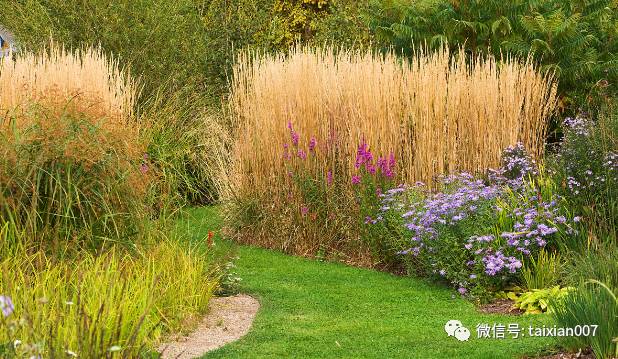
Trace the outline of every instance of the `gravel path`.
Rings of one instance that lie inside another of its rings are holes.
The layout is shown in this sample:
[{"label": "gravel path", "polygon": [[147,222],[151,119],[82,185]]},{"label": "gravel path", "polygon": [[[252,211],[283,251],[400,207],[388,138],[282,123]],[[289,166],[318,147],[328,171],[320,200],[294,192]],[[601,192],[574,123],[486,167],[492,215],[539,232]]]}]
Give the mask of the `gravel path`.
[{"label": "gravel path", "polygon": [[198,357],[208,352],[240,338],[248,332],[251,326],[260,305],[258,301],[250,296],[241,294],[231,297],[226,297],[212,298],[210,304],[210,311],[194,332],[173,342],[162,344],[159,349],[162,354],[162,358],[173,358],[186,359]]}]

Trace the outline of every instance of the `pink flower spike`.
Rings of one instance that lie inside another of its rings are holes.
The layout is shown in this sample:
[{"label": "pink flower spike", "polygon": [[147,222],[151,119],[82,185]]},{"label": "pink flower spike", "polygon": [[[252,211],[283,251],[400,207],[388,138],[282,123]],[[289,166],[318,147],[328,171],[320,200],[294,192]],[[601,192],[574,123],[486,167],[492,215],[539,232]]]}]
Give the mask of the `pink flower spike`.
[{"label": "pink flower spike", "polygon": [[352,184],[356,185],[361,183],[361,177],[356,175],[354,176],[352,176]]},{"label": "pink flower spike", "polygon": [[317,142],[315,138],[313,137],[312,137],[309,144],[309,151],[313,153],[315,149]]},{"label": "pink flower spike", "polygon": [[291,135],[292,141],[294,145],[294,146],[298,146],[299,141],[299,137],[298,133],[292,130]]}]

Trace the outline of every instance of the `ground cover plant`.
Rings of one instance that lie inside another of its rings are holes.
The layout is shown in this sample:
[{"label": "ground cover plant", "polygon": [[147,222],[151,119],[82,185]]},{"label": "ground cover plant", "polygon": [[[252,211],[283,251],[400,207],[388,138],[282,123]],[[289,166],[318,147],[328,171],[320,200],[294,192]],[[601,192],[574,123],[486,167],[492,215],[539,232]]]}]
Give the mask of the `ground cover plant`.
[{"label": "ground cover plant", "polygon": [[[299,254],[333,253],[366,261],[355,227],[366,193],[380,189],[382,179],[397,183],[431,182],[437,174],[461,170],[478,171],[499,164],[502,149],[520,140],[536,158],[542,154],[546,120],[555,105],[555,88],[550,78],[538,75],[531,63],[507,62],[498,69],[494,58],[479,58],[468,63],[462,53],[452,55],[446,50],[435,53],[418,53],[414,60],[402,64],[392,55],[382,56],[367,52],[335,52],[331,49],[296,48],[288,56],[248,55],[240,58],[235,71],[231,102],[236,131],[231,178],[232,202],[240,208],[233,212],[242,214],[231,219],[232,227],[239,228],[238,238],[249,243],[257,243]],[[275,233],[290,233],[285,240]]]}]

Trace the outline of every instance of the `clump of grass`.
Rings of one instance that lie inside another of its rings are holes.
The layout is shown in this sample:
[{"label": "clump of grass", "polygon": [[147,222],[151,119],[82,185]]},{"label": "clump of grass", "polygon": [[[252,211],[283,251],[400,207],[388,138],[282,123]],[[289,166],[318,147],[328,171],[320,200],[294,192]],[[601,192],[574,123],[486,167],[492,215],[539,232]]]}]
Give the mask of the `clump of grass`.
[{"label": "clump of grass", "polygon": [[[556,100],[552,78],[539,75],[532,63],[507,59],[498,66],[496,59],[491,57],[468,60],[461,52],[454,56],[445,49],[434,53],[419,52],[411,61],[399,60],[392,53],[381,56],[366,52],[324,50],[299,47],[291,50],[289,55],[241,55],[235,67],[231,101],[239,132],[235,150],[238,179],[237,187],[242,188],[250,178],[258,189],[277,184],[271,175],[284,171],[281,159],[282,148],[288,136],[286,125],[289,121],[301,135],[314,137],[322,144],[333,138],[345,145],[345,153],[353,153],[362,139],[377,153],[393,153],[401,164],[400,179],[410,183],[417,181],[431,182],[436,174],[464,171],[476,172],[498,167],[502,150],[519,141],[537,158],[543,153],[543,146],[548,117],[552,114]],[[344,167],[346,174],[352,176],[354,157],[348,157]],[[332,158],[326,156],[317,164],[324,168],[332,167]]]},{"label": "clump of grass", "polygon": [[569,337],[561,338],[561,343],[569,348],[591,347],[597,358],[615,358],[618,354],[618,345],[615,339],[618,335],[618,265],[616,258],[618,251],[615,245],[605,242],[602,247],[591,250],[583,254],[574,254],[570,262],[570,266],[567,279],[578,288],[564,299],[553,315],[559,326],[573,328],[579,325],[599,325],[595,335],[579,337]]},{"label": "clump of grass", "polygon": [[231,108],[236,133],[230,174],[231,192],[228,197],[233,204],[231,222],[248,221],[233,224],[241,240],[304,255],[314,255],[337,247],[342,257],[363,257],[367,251],[356,243],[344,249],[336,243],[353,243],[361,234],[356,229],[364,203],[373,202],[366,197],[387,189],[381,184],[359,190],[363,183],[359,155],[361,148],[372,154],[370,172],[376,169],[375,158],[396,168],[384,168],[390,185],[420,181],[431,184],[437,175],[462,171],[479,172],[499,166],[503,149],[520,141],[537,160],[542,156],[547,122],[556,102],[556,90],[551,76],[541,76],[530,61],[505,60],[498,66],[494,57],[467,59],[462,53],[452,54],[445,49],[434,53],[419,52],[410,61],[398,59],[392,52],[382,55],[366,52],[295,47],[287,55],[241,54],[235,67],[232,85]]},{"label": "clump of grass", "polygon": [[62,253],[68,243],[91,249],[97,249],[109,242],[131,242],[140,229],[139,225],[148,215],[147,200],[151,183],[155,177],[146,150],[148,141],[142,135],[145,129],[134,119],[133,110],[136,85],[100,52],[89,50],[73,53],[63,50],[52,44],[49,50],[38,55],[27,54],[14,60],[5,59],[0,62],[0,108],[2,112],[0,119],[0,223],[12,223],[31,236],[30,244]]},{"label": "clump of grass", "polygon": [[[119,355],[123,357],[136,357],[148,350],[153,350],[165,333],[180,330],[182,325],[192,322],[199,313],[205,312],[209,300],[217,286],[217,280],[207,257],[197,251],[184,248],[176,241],[165,239],[150,247],[139,247],[144,252],[136,256],[120,250],[114,250],[98,256],[90,255],[71,261],[57,260],[40,252],[35,254],[21,253],[19,257],[5,258],[0,264],[0,294],[10,298],[14,307],[11,314],[0,320],[0,343],[5,350],[4,354],[39,355],[46,357],[65,357],[69,350],[80,357],[97,358]],[[0,240],[10,241],[11,232],[6,229],[0,233]],[[16,339],[20,345],[14,345]]]},{"label": "clump of grass", "polygon": [[156,192],[172,196],[171,201],[162,201],[161,205],[170,204],[172,210],[187,203],[194,205],[201,205],[216,202],[219,198],[219,194],[225,189],[226,173],[224,169],[228,162],[224,157],[228,152],[226,146],[230,141],[228,126],[223,122],[227,117],[218,111],[204,108],[181,93],[170,96],[163,92],[159,92],[140,107],[140,121],[145,128],[144,133],[149,140],[148,151],[150,158],[156,165],[161,176],[160,185],[165,186]]},{"label": "clump of grass", "polygon": [[116,62],[109,60],[100,50],[89,48],[74,52],[66,50],[61,46],[52,42],[49,47],[37,53],[27,53],[20,54],[15,61],[5,58],[0,61],[0,109],[4,111],[13,109],[28,102],[51,98],[61,101],[70,99],[81,102],[87,107],[95,107],[98,112],[105,113],[109,117],[104,124],[106,128],[121,126],[132,114],[137,93],[137,85],[126,74],[121,71]]},{"label": "clump of grass", "polygon": [[557,253],[541,250],[538,254],[536,258],[531,257],[528,264],[522,269],[522,282],[527,290],[551,288],[559,283],[561,272],[561,266],[560,257]]}]

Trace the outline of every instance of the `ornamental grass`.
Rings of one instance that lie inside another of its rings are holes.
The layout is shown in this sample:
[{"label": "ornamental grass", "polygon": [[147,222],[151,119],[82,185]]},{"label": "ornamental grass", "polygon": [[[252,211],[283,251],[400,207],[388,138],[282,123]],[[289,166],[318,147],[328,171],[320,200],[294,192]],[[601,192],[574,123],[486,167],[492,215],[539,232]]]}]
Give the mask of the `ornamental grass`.
[{"label": "ornamental grass", "polygon": [[[300,254],[316,255],[326,248],[349,254],[350,250],[334,243],[353,243],[360,234],[349,223],[357,218],[362,197],[355,188],[363,183],[362,176],[377,174],[388,179],[391,185],[421,181],[431,185],[439,174],[463,172],[477,173],[499,167],[502,149],[520,142],[537,161],[542,158],[547,124],[556,104],[556,87],[552,75],[541,75],[530,59],[521,61],[513,58],[497,59],[491,56],[467,58],[462,51],[451,53],[446,48],[436,52],[418,51],[411,59],[401,59],[393,53],[379,54],[369,52],[295,47],[286,55],[243,53],[238,57],[231,86],[231,109],[236,130],[229,199],[233,199],[237,233],[241,240]],[[296,218],[300,210],[301,217],[312,218],[317,209],[307,205],[308,201],[319,207],[331,202],[329,221],[311,220],[304,224]],[[307,183],[335,183],[336,192],[308,190]],[[352,257],[367,257],[355,245]],[[285,240],[276,240],[273,232],[284,233]],[[369,152],[373,157],[366,161],[361,153]],[[332,234],[326,228],[338,227]]]}]

